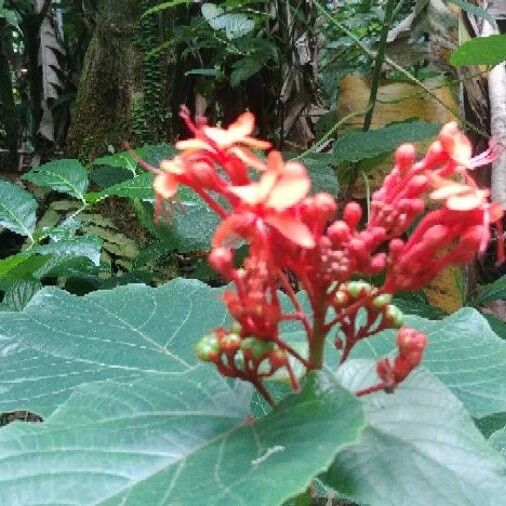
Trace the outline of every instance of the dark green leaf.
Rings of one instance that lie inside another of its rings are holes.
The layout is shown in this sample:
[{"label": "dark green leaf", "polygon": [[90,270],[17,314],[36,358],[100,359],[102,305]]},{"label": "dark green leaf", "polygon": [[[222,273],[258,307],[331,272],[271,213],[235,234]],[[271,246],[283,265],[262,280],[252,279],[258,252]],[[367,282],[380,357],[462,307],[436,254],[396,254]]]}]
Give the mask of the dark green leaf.
[{"label": "dark green leaf", "polygon": [[[437,380],[429,373],[417,369],[392,395],[377,393],[362,398],[368,424],[359,443],[340,452],[325,478],[338,492],[356,502],[373,506],[382,506],[408,504],[412,506],[444,505],[474,506],[478,504],[495,506],[506,493],[506,461],[489,446],[460,402]],[[345,385],[354,391],[377,382],[374,363],[362,361],[351,361],[339,370],[339,376]]]},{"label": "dark green leaf", "polygon": [[480,287],[478,295],[472,300],[472,305],[477,306],[481,306],[493,301],[498,300],[506,300],[506,276],[504,276],[497,280],[492,283],[487,284]]},{"label": "dark green leaf", "polygon": [[32,238],[36,223],[36,214],[37,204],[32,195],[18,186],[10,182],[0,180],[0,225],[18,234]]},{"label": "dark green leaf", "polygon": [[457,67],[469,65],[496,65],[506,60],[506,35],[492,35],[488,37],[478,37],[474,38],[460,46],[452,55],[450,59],[450,63]]},{"label": "dark green leaf", "polygon": [[25,279],[14,282],[7,290],[4,296],[3,303],[8,305],[11,309],[11,310],[18,311],[22,310],[41,287],[41,283],[37,280],[29,279]]},{"label": "dark green leaf", "polygon": [[154,175],[147,172],[133,178],[104,189],[101,193],[104,197],[111,196],[125,197],[129,198],[150,199],[154,199],[153,183]]},{"label": "dark green leaf", "polygon": [[23,179],[31,182],[39,186],[48,187],[54,190],[62,193],[66,193],[78,199],[83,200],[88,186],[88,179],[86,170],[78,160],[72,159],[62,159],[47,163],[35,168],[23,175]]},{"label": "dark green leaf", "polygon": [[88,257],[97,267],[100,262],[100,252],[103,243],[101,239],[92,235],[87,235],[85,236],[77,236],[67,239],[63,239],[57,242],[51,242],[47,244],[33,247],[29,252],[44,255],[56,255],[62,257],[67,257],[71,256],[78,257]]},{"label": "dark green leaf", "polygon": [[375,157],[384,153],[392,151],[401,144],[407,142],[413,142],[427,139],[436,135],[439,131],[440,125],[435,123],[431,123],[421,120],[412,121],[394,124],[382,128],[366,131],[353,131],[346,133],[335,142],[334,147],[334,155],[339,162],[345,161],[356,162],[361,160]]},{"label": "dark green leaf", "polygon": [[230,75],[230,83],[232,87],[236,87],[243,81],[248,79],[257,73],[262,68],[265,63],[265,61],[260,60],[256,57],[251,56],[243,58],[234,63],[232,71]]}]

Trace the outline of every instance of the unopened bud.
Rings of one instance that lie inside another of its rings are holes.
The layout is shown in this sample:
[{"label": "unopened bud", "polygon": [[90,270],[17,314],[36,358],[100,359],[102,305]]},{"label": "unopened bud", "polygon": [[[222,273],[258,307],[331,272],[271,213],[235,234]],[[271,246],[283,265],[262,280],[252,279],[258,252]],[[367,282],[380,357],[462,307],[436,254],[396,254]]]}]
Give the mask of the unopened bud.
[{"label": "unopened bud", "polygon": [[387,305],[391,303],[392,299],[392,295],[388,294],[381,294],[374,298],[371,303],[372,307],[376,310],[383,310]]},{"label": "unopened bud", "polygon": [[399,328],[403,325],[404,321],[404,316],[401,310],[395,305],[390,304],[385,307],[385,311],[384,313],[385,317],[385,321],[390,327],[395,328]]},{"label": "unopened bud", "polygon": [[219,273],[227,277],[233,268],[233,254],[230,249],[221,247],[217,247],[210,252],[208,256],[208,260],[211,267]]},{"label": "unopened bud", "polygon": [[346,241],[350,238],[350,228],[344,221],[338,220],[333,223],[328,227],[327,231],[327,235],[335,245]]},{"label": "unopened bud", "polygon": [[324,222],[328,222],[334,215],[336,213],[337,207],[336,203],[334,199],[330,194],[321,192],[314,195],[314,206],[320,217]]},{"label": "unopened bud", "polygon": [[195,344],[194,349],[197,358],[203,361],[207,361],[216,362],[219,358],[221,351],[216,335],[214,333],[205,335]]},{"label": "unopened bud", "polygon": [[398,147],[395,153],[395,165],[401,170],[409,169],[414,162],[416,155],[416,147],[412,144],[406,143]]},{"label": "unopened bud", "polygon": [[266,341],[252,337],[248,337],[241,342],[240,348],[243,352],[246,359],[251,359],[256,361],[262,358],[267,354],[271,352],[274,346],[272,342]]},{"label": "unopened bud", "polygon": [[375,289],[371,285],[363,281],[349,281],[346,287],[348,293],[351,297],[355,299],[371,293]]},{"label": "unopened bud", "polygon": [[344,220],[349,226],[352,230],[356,228],[359,223],[362,216],[362,208],[358,203],[354,202],[350,202],[344,207],[343,218]]},{"label": "unopened bud", "polygon": [[234,353],[240,348],[241,342],[241,338],[238,334],[234,333],[229,333],[222,336],[219,340],[219,344],[222,351],[226,353]]}]

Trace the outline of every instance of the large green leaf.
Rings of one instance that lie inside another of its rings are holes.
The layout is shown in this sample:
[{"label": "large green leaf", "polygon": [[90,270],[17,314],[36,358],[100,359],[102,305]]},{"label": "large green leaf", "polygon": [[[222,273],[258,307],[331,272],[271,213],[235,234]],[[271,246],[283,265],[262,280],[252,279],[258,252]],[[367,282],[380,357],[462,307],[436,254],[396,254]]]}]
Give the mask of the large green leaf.
[{"label": "large green leaf", "polygon": [[7,304],[11,310],[19,311],[23,309],[35,294],[41,287],[40,281],[33,279],[21,279],[12,284],[5,293],[2,303]]},{"label": "large green leaf", "polygon": [[24,179],[40,186],[48,187],[54,190],[62,193],[66,193],[80,200],[84,200],[84,195],[88,186],[88,179],[86,170],[78,160],[72,159],[60,159],[42,165],[38,167],[34,168],[23,176]]},{"label": "large green leaf", "polygon": [[[364,397],[363,405],[366,413],[367,425],[358,444],[340,452],[325,478],[327,482],[335,487],[340,493],[356,502],[373,506],[395,506],[407,504],[412,506],[441,505],[469,506],[482,505],[494,506],[501,503],[506,495],[506,461],[489,446],[462,405],[440,382],[427,372],[417,370],[392,395],[377,393]],[[353,391],[376,382],[374,363],[360,360],[351,362],[339,370],[340,380]]]},{"label": "large green leaf", "polygon": [[[424,356],[423,365],[433,373],[459,398],[474,417],[479,418],[494,413],[503,411],[506,404],[506,342],[498,337],[490,328],[485,318],[473,308],[465,308],[441,321],[429,320],[414,316],[405,318],[407,324],[426,333],[428,337],[428,346]],[[394,352],[394,332],[386,331],[357,345],[352,354],[353,358],[378,358]]]},{"label": "large green leaf", "polygon": [[0,180],[0,225],[18,234],[31,238],[35,228],[37,203],[31,194],[11,182]]},{"label": "large green leaf", "polygon": [[[42,354],[36,364],[24,356],[5,359],[11,380],[3,383],[0,407],[5,411],[28,409],[46,415],[56,406],[50,399],[50,392],[60,393],[60,385],[74,385],[80,374],[88,381],[92,378],[86,372],[96,370],[100,378],[107,378],[107,370],[112,378],[147,373],[165,375],[184,372],[194,367],[195,361],[192,346],[202,335],[225,321],[225,309],[219,297],[219,292],[198,281],[178,279],[156,289],[141,285],[128,285],[109,291],[93,292],[83,297],[78,297],[56,288],[47,287],[37,293],[21,313],[2,313],[0,320],[1,332],[8,340],[0,342],[10,349],[30,349]],[[17,389],[21,381],[26,381],[37,390],[42,402],[27,403],[32,388]],[[17,361],[46,370],[46,374],[36,373],[32,374],[22,365],[14,365]],[[66,394],[70,394],[70,387],[64,387]],[[70,373],[75,368],[75,377]]]},{"label": "large green leaf", "polygon": [[452,55],[450,59],[450,63],[457,67],[469,65],[495,65],[500,63],[506,59],[506,34],[501,35],[493,35],[486,37],[478,37],[474,38],[460,46]]},{"label": "large green leaf", "polygon": [[430,123],[420,120],[406,122],[389,125],[385,127],[365,132],[363,131],[353,131],[346,133],[335,142],[334,147],[334,154],[337,161],[343,161],[356,162],[374,157],[392,151],[401,144],[407,142],[413,142],[427,139],[436,136],[441,125],[434,123]]},{"label": "large green leaf", "polygon": [[[229,383],[207,366],[195,366],[191,345],[206,329],[224,322],[224,312],[215,290],[195,281],[177,280],[157,289],[132,284],[109,292],[95,292],[80,298],[50,287],[38,292],[22,313],[1,313],[2,349],[0,356],[0,374],[3,390],[0,406],[12,410],[21,407],[45,416],[43,425],[11,424],[0,432],[0,504],[61,503],[62,497],[75,504],[95,504],[110,498],[110,504],[203,504],[213,500],[223,504],[278,504],[304,490],[314,476],[328,468],[338,450],[355,441],[363,423],[360,403],[327,374],[314,375],[307,383],[301,395],[286,398],[271,414],[253,423],[248,420],[251,391],[246,384]],[[106,381],[89,383],[93,376]],[[62,404],[54,411],[55,401]]]}]

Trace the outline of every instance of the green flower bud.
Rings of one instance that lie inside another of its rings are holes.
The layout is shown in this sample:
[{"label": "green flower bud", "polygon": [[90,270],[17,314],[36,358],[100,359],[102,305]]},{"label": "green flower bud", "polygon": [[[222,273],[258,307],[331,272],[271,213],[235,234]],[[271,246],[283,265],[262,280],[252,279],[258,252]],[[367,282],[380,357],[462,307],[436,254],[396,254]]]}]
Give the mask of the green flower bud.
[{"label": "green flower bud", "polygon": [[399,328],[403,325],[404,321],[404,316],[401,310],[396,306],[391,304],[386,306],[384,314],[387,321],[392,328]]},{"label": "green flower bud", "polygon": [[349,294],[352,298],[357,298],[363,294],[369,294],[374,289],[371,285],[363,281],[350,281],[347,285],[347,290]]},{"label": "green flower bud", "polygon": [[221,351],[219,343],[217,338],[215,334],[206,334],[195,344],[194,349],[197,358],[203,361],[214,361],[218,358]]},{"label": "green flower bud", "polygon": [[241,342],[240,349],[244,351],[245,358],[250,359],[257,360],[261,358],[265,355],[271,352],[275,345],[272,342],[266,341],[252,337],[248,337]]},{"label": "green flower bud", "polygon": [[372,302],[372,306],[374,309],[379,311],[384,309],[387,305],[391,303],[393,297],[389,294],[383,294],[374,298]]}]

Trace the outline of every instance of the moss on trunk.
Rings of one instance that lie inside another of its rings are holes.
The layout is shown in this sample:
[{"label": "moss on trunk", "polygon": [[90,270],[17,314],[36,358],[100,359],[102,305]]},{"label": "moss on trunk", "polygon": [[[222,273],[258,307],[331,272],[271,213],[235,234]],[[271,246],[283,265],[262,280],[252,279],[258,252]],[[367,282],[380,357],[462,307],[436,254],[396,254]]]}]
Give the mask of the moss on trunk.
[{"label": "moss on trunk", "polygon": [[130,138],[131,103],[131,85],[133,62],[133,52],[131,34],[134,22],[134,10],[127,7],[128,2],[115,0],[101,0],[96,27],[86,54],[83,70],[73,111],[71,123],[67,138],[66,152],[67,156],[76,157],[84,161],[88,161],[107,152],[110,146],[119,149],[124,141]]}]

